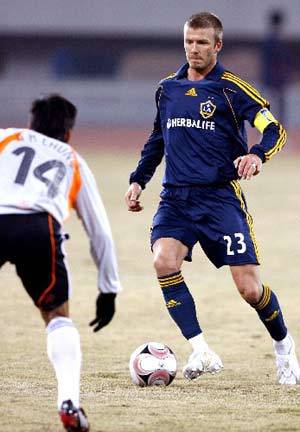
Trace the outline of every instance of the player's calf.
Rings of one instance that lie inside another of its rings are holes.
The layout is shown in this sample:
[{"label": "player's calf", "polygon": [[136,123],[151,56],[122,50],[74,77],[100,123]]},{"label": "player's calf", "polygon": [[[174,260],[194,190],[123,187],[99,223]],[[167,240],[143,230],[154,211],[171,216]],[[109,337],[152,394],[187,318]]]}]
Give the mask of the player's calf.
[{"label": "player's calf", "polygon": [[185,338],[189,339],[201,333],[201,331],[196,314],[196,310],[194,300],[188,288],[180,271],[174,273],[159,277],[158,280],[165,300],[166,306],[170,315],[181,331]]}]

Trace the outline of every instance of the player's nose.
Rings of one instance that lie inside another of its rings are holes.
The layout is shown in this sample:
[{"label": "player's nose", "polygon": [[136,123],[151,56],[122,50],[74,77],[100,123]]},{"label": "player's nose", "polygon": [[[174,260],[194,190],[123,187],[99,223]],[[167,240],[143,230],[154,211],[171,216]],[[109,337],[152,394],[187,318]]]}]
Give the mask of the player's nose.
[{"label": "player's nose", "polygon": [[197,52],[198,51],[197,47],[197,43],[195,42],[191,44],[191,51],[193,52]]}]

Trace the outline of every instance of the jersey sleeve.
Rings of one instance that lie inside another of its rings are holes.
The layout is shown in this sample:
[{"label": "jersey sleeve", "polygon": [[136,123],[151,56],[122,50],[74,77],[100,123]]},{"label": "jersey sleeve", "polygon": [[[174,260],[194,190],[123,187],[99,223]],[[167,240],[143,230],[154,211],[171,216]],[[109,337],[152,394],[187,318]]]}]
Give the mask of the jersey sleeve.
[{"label": "jersey sleeve", "polygon": [[276,120],[269,110],[270,106],[269,102],[253,87],[248,83],[230,72],[225,72],[223,78],[235,88],[237,97],[236,95],[235,109],[238,113],[239,118],[242,120],[246,120],[250,123],[252,127],[256,127],[262,135],[262,138],[260,142],[252,147],[250,152],[260,157],[263,162],[268,161],[271,157],[282,149],[286,142],[286,132],[282,125]]},{"label": "jersey sleeve", "polygon": [[254,121],[254,125],[262,134],[262,138],[259,144],[254,145],[251,149],[250,152],[260,157],[263,162],[267,161],[282,149],[286,143],[287,135],[286,131],[281,124],[277,121],[269,110],[265,108],[259,111],[256,116]]},{"label": "jersey sleeve", "polygon": [[117,293],[121,290],[121,286],[118,273],[117,261],[114,243],[108,218],[94,177],[87,164],[82,158],[78,156],[81,179],[81,186],[76,198],[74,206],[78,216],[81,220],[83,224],[90,241],[90,248],[91,254],[98,269],[98,287],[101,292],[106,293]]},{"label": "jersey sleeve", "polygon": [[139,162],[135,171],[131,173],[129,183],[137,182],[144,190],[146,183],[150,181],[157,167],[160,163],[164,155],[164,144],[162,132],[161,128],[159,106],[159,101],[162,89],[163,88],[159,87],[156,93],[156,101],[157,111],[152,132],[149,137],[143,148]]},{"label": "jersey sleeve", "polygon": [[269,110],[270,105],[266,100],[262,98],[258,92],[256,93],[244,90],[240,96],[243,102],[241,103],[242,118],[248,120],[252,127],[254,127],[263,135],[259,143],[252,146],[250,152],[259,156],[263,163],[268,160],[282,149],[286,142],[287,135],[285,130],[281,124],[277,121]]}]

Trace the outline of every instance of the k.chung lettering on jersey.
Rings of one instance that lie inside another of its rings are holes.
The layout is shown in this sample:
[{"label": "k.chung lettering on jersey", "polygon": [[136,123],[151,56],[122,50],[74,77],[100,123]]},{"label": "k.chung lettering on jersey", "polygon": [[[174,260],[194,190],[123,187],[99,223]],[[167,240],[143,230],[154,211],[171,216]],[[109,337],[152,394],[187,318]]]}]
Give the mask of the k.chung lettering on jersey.
[{"label": "k.chung lettering on jersey", "polygon": [[63,143],[58,140],[52,140],[45,136],[45,137],[36,133],[30,133],[29,131],[28,135],[29,143],[32,144],[37,143],[39,140],[39,143],[55,151],[62,157],[67,161],[71,161],[73,158],[73,153],[71,148],[64,143]]}]

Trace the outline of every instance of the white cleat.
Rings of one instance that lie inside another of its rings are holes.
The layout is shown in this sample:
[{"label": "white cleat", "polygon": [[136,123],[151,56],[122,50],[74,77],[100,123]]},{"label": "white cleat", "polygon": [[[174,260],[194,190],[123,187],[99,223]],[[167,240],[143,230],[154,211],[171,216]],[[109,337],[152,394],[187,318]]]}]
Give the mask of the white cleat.
[{"label": "white cleat", "polygon": [[276,359],[277,373],[278,383],[285,385],[293,385],[300,384],[300,369],[298,361],[296,356],[295,349],[295,343],[290,335],[291,347],[289,353],[285,355],[281,355],[275,352]]},{"label": "white cleat", "polygon": [[223,367],[222,361],[216,353],[209,349],[205,351],[194,351],[190,356],[187,364],[183,369],[183,374],[186,379],[191,380],[195,379],[205,373],[210,373],[212,374],[220,372]]}]

